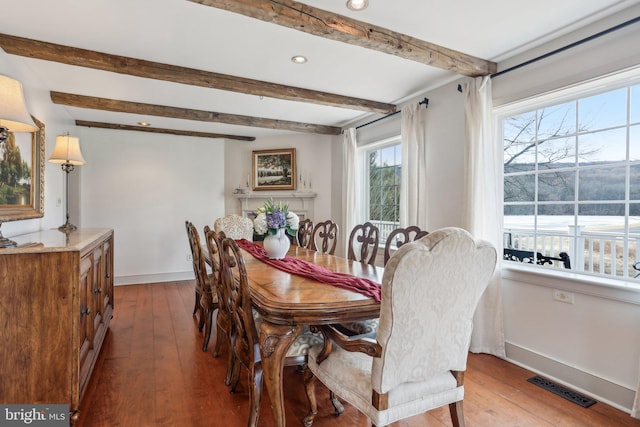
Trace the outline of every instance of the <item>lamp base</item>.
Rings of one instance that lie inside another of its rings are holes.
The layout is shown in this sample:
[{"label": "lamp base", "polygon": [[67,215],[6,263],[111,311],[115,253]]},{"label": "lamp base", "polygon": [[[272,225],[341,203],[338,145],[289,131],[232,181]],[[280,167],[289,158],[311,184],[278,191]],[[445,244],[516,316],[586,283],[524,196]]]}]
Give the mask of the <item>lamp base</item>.
[{"label": "lamp base", "polygon": [[9,239],[1,236],[1,232],[0,234],[0,248],[7,248],[16,247],[17,245],[17,243],[16,242]]},{"label": "lamp base", "polygon": [[58,230],[64,233],[70,233],[76,230],[77,228],[76,226],[68,222],[66,222],[66,223],[59,227],[58,226]]}]

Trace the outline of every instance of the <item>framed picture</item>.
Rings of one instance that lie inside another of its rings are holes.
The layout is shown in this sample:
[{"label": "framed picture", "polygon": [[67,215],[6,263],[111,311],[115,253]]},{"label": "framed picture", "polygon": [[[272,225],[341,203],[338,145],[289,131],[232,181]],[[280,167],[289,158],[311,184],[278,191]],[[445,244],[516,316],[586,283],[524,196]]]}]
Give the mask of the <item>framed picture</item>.
[{"label": "framed picture", "polygon": [[45,127],[43,123],[32,117],[39,130],[32,133],[10,133],[6,141],[0,147],[0,222],[19,220],[33,218],[44,217],[44,176],[45,154]]},{"label": "framed picture", "polygon": [[289,149],[285,149],[263,150],[253,151],[253,190],[296,190],[296,157],[294,148]]}]

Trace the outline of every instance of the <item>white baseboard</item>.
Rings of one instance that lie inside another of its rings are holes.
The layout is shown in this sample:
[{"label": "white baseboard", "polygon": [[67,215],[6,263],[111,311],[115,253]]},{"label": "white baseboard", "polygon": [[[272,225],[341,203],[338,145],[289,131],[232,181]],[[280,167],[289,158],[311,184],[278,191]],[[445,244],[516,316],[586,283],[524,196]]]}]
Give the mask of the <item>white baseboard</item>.
[{"label": "white baseboard", "polygon": [[193,271],[188,271],[184,272],[168,273],[143,275],[121,276],[114,276],[114,286],[125,285],[151,283],[166,282],[173,281],[192,280],[194,279],[194,275]]},{"label": "white baseboard", "polygon": [[506,342],[506,360],[580,393],[630,414],[636,391],[567,365],[511,343]]}]

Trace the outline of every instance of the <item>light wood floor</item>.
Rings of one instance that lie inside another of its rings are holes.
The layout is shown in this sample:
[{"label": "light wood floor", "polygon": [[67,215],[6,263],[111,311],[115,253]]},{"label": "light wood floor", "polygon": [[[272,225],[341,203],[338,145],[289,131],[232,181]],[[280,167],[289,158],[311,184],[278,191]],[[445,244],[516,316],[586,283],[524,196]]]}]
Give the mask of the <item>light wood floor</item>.
[{"label": "light wood floor", "polygon": [[[246,370],[235,394],[230,394],[223,382],[226,366],[226,349],[220,358],[212,358],[214,335],[207,353],[201,351],[202,334],[198,332],[192,313],[194,295],[192,282],[185,281],[116,287],[114,317],[89,387],[81,406],[80,427],[208,426],[233,427],[246,427],[248,411]],[[471,354],[465,379],[465,419],[468,427],[484,427],[517,426],[521,427],[568,426],[640,426],[640,420],[634,420],[627,414],[600,403],[585,409],[527,382],[532,373],[492,356]],[[287,426],[301,426],[300,420],[307,413],[308,406],[302,383],[302,375],[293,367],[284,371]],[[318,383],[319,415],[314,423],[315,427],[369,427],[369,420],[345,403],[345,413],[339,417],[334,417],[326,389]],[[442,408],[393,424],[394,427],[451,426],[448,409]],[[274,426],[266,393],[262,402],[259,426]]]}]

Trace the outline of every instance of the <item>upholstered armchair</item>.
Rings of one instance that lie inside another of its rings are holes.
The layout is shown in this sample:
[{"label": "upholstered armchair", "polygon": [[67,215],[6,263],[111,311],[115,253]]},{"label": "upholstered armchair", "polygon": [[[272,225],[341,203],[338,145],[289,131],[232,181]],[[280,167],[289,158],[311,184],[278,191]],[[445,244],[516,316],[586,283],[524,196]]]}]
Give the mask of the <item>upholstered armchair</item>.
[{"label": "upholstered armchair", "polygon": [[253,222],[248,218],[235,214],[231,214],[218,218],[214,221],[214,229],[218,234],[222,231],[225,233],[226,237],[231,238],[235,240],[244,239],[251,241],[253,240]]},{"label": "upholstered armchair", "polygon": [[488,284],[496,264],[496,250],[489,243],[475,240],[466,231],[456,228],[446,228],[431,233],[422,239],[402,245],[387,264],[383,277],[380,320],[376,341],[369,339],[350,339],[330,326],[317,327],[325,336],[325,348],[311,348],[308,357],[308,370],[305,374],[305,385],[311,409],[304,421],[310,427],[317,413],[314,381],[319,380],[338,396],[368,416],[375,426],[383,426],[448,404],[454,426],[463,426],[464,375],[471,336],[473,315],[480,297]]}]

